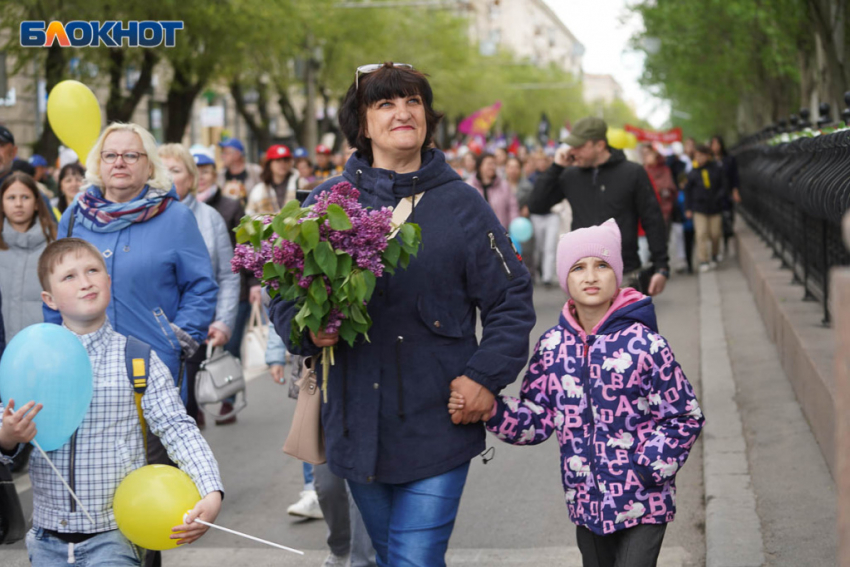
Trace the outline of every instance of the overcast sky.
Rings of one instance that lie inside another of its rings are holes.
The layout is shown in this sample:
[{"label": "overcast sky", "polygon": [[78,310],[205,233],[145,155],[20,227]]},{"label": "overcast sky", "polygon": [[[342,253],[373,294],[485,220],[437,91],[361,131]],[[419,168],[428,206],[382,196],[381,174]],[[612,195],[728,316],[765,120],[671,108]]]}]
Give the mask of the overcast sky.
[{"label": "overcast sky", "polygon": [[646,119],[656,127],[662,126],[669,117],[669,104],[653,97],[637,84],[643,68],[643,55],[627,49],[629,38],[637,31],[642,30],[642,22],[638,16],[627,16],[628,0],[544,0],[561,19],[584,46],[583,68],[586,73],[599,74],[611,74],[624,89],[625,97],[636,104],[639,116]]}]

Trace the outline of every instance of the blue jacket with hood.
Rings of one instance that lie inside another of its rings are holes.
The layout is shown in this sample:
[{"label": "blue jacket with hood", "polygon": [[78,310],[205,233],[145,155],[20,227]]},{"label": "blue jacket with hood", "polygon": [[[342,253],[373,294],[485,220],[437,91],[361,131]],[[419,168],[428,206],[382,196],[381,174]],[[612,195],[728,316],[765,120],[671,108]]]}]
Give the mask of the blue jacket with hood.
[{"label": "blue jacket with hood", "polygon": [[[338,476],[359,482],[403,483],[442,474],[468,461],[486,448],[483,424],[453,425],[447,410],[451,381],[463,374],[495,393],[514,381],[527,361],[530,332],[535,322],[530,276],[516,255],[502,225],[483,198],[448,166],[441,151],[425,150],[420,170],[406,175],[372,167],[357,152],[349,159],[342,177],[333,178],[315,189],[304,205],[312,204],[318,194],[345,180],[361,190],[360,203],[373,208],[397,205],[401,199],[415,194],[417,203],[409,220],[422,226],[422,247],[407,269],[379,278],[367,310],[373,321],[368,343],[360,338],[352,349],[340,340],[328,382],[328,403],[323,404],[322,417],[329,467]],[[290,333],[295,304],[276,298],[271,302],[271,321],[294,354],[315,354],[319,351],[306,335],[299,344],[291,344]],[[480,344],[476,337],[476,321],[480,312],[483,328]]]},{"label": "blue jacket with hood", "polygon": [[[188,207],[180,203],[173,186],[169,194],[174,199],[163,212],[148,220],[113,232],[93,232],[80,223],[74,223],[71,236],[84,239],[100,250],[112,280],[112,299],[106,311],[114,330],[123,335],[131,335],[149,344],[169,369],[177,384],[182,348],[174,327],[187,334],[198,343],[203,343],[215,314],[218,286],[214,278],[209,254],[194,215]],[[77,206],[69,206],[62,216],[58,230],[58,238],[67,237],[70,218]],[[45,322],[61,324],[61,315],[44,304],[43,309]],[[182,399],[187,400],[187,380],[183,380]],[[146,196],[145,189],[136,199]]]}]

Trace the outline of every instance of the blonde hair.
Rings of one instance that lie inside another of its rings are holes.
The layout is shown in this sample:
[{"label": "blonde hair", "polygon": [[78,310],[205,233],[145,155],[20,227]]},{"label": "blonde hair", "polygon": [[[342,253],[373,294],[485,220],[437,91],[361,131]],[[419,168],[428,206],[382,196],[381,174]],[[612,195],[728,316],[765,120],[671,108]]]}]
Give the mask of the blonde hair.
[{"label": "blonde hair", "polygon": [[192,178],[192,183],[189,191],[193,194],[197,193],[199,175],[199,171],[191,154],[182,144],[172,143],[162,145],[159,149],[158,152],[160,158],[166,158],[179,159],[183,164]]},{"label": "blonde hair", "polygon": [[147,183],[150,188],[163,191],[170,191],[172,184],[169,174],[158,156],[156,142],[152,134],[144,128],[134,123],[120,123],[116,122],[108,126],[99,137],[86,159],[86,180],[91,184],[104,190],[102,179],[100,175],[101,153],[105,140],[111,133],[118,131],[128,131],[137,135],[141,141],[152,171]]}]

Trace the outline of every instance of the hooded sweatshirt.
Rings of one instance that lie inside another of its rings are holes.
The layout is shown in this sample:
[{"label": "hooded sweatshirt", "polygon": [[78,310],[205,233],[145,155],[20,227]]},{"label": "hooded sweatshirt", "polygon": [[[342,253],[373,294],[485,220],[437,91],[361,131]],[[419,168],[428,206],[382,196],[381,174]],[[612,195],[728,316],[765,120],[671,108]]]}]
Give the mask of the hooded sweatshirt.
[{"label": "hooded sweatshirt", "polygon": [[638,221],[642,223],[648,240],[653,265],[656,270],[668,267],[667,240],[666,227],[656,195],[646,171],[641,165],[627,161],[622,150],[611,149],[609,160],[595,168],[563,167],[555,164],[538,176],[528,203],[531,214],[548,214],[551,208],[565,199],[569,202],[573,213],[572,230],[601,224],[610,218],[615,218],[622,235],[622,251],[625,273],[631,272],[641,267],[638,251]]},{"label": "hooded sweatshirt", "polygon": [[587,336],[575,318],[572,299],[564,307],[559,324],[545,332],[537,343],[521,388],[520,398],[499,396],[487,429],[504,441],[518,445],[539,444],[555,434],[560,444],[562,479],[570,520],[602,536],[641,524],[663,524],[673,520],[675,512],[675,474],[684,463],[705,422],[693,390],[664,338],[658,334],[654,308],[649,298],[630,288],[623,288],[605,316]]}]

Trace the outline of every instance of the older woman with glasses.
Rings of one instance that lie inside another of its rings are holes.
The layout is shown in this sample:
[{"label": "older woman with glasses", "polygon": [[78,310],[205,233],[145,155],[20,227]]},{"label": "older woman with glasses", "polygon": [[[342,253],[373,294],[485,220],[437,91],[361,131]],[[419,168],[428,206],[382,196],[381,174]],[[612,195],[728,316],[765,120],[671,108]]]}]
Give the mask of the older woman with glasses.
[{"label": "older woman with glasses", "polygon": [[[489,418],[496,393],[516,379],[527,360],[529,333],[535,323],[530,276],[514,252],[502,226],[484,199],[446,164],[444,154],[432,147],[432,138],[441,115],[432,108],[433,96],[427,77],[409,65],[388,63],[360,67],[339,111],[341,129],[356,152],[349,158],[342,176],[329,180],[314,190],[306,203],[343,180],[359,189],[361,204],[375,208],[396,206],[405,199],[412,208],[409,220],[422,226],[422,247],[407,269],[379,278],[368,308],[373,322],[368,342],[360,338],[352,348],[327,333],[305,335],[297,345],[289,340],[294,304],[276,297],[271,306],[271,319],[292,353],[314,354],[322,347],[337,344],[336,364],[329,369],[328,400],[321,411],[330,471],[347,480],[377,553],[378,566],[442,567],[471,459],[485,450],[485,431],[480,421]],[[447,401],[452,389],[460,391],[468,402],[462,413],[448,414]],[[480,343],[476,336],[476,320],[480,316],[483,328]]]},{"label": "older woman with glasses", "polygon": [[[218,286],[213,275],[210,256],[192,211],[181,203],[167,171],[158,155],[154,137],[139,125],[115,123],[105,129],[89,154],[86,164],[88,187],[63,214],[57,231],[60,238],[73,236],[87,240],[101,251],[112,280],[112,300],[107,311],[110,323],[117,332],[135,337],[149,344],[171,371],[185,404],[187,399],[186,381],[182,377],[183,361],[192,356],[204,340],[215,315]],[[44,306],[45,321],[61,323],[59,313]]]}]

